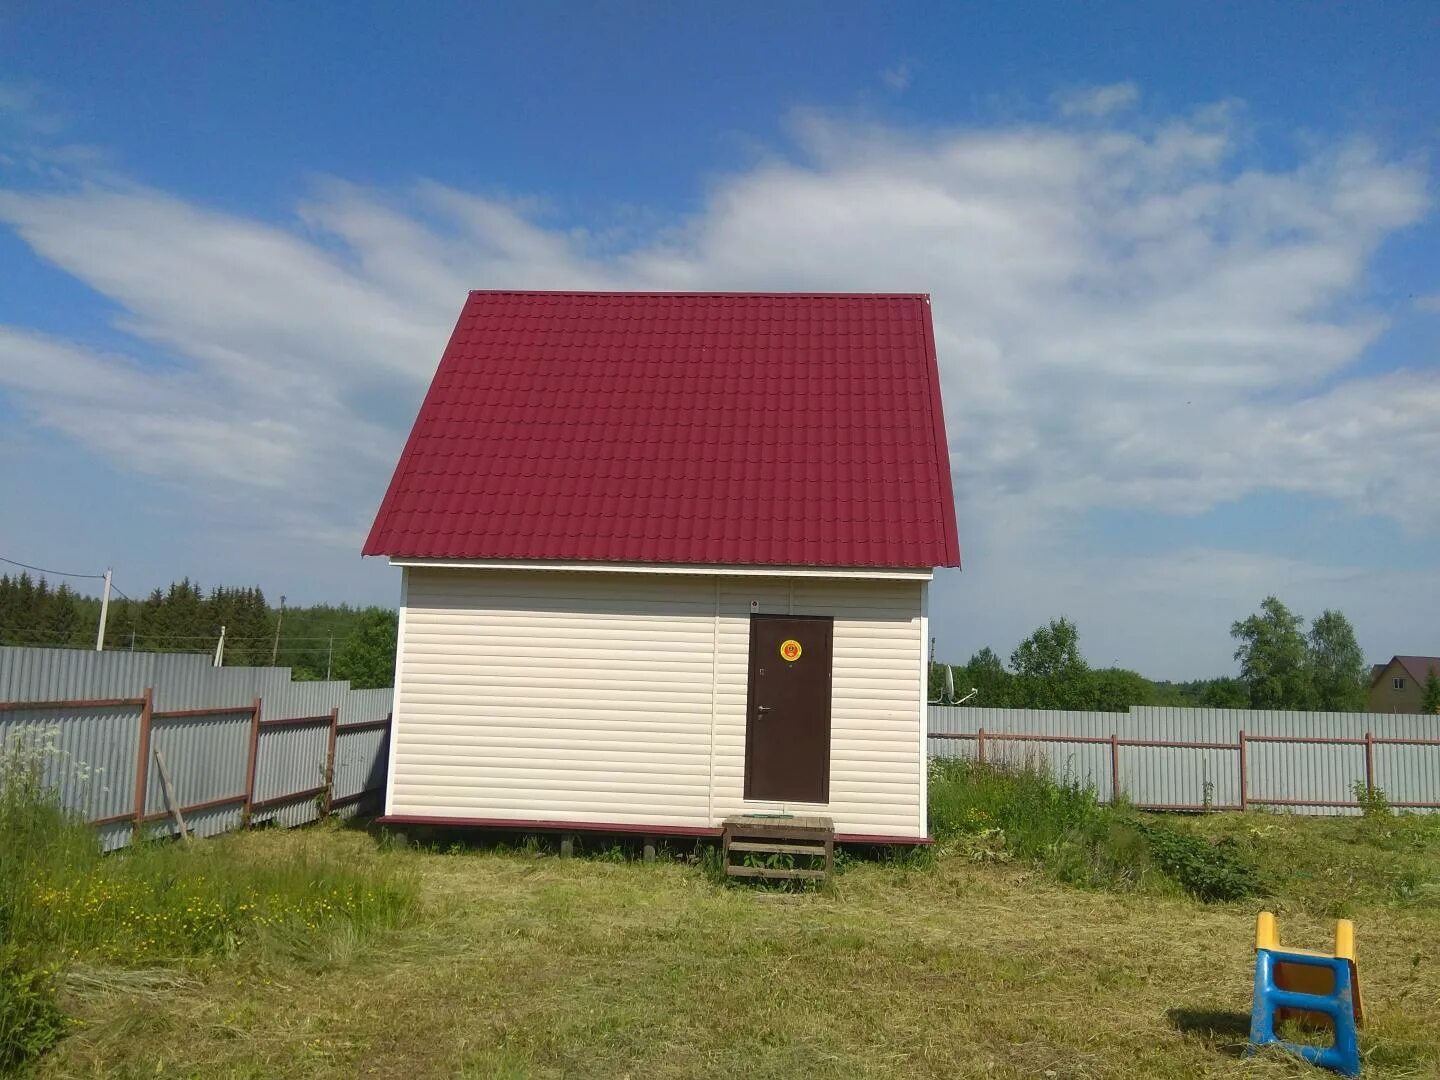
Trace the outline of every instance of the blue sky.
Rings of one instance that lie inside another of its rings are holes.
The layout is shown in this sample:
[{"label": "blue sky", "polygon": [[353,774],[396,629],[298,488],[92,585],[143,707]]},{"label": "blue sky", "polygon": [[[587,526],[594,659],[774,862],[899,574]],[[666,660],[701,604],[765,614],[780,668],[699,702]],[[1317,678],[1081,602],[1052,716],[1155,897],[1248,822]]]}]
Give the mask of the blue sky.
[{"label": "blue sky", "polygon": [[959,661],[985,643],[1006,654],[1032,626],[1063,612],[1077,620],[1089,659],[1179,678],[1230,670],[1229,625],[1273,591],[1307,616],[1337,605],[1353,618],[1367,654],[1440,653],[1440,498],[1440,237],[1435,208],[1440,85],[1432,70],[1440,16],[1433,4],[759,5],[311,5],[7,5],[0,20],[0,555],[73,570],[110,566],[131,595],[184,574],[313,600],[394,601],[397,573],[356,553],[467,287],[915,289],[933,293],[966,568],[939,576],[931,602],[942,653]]}]

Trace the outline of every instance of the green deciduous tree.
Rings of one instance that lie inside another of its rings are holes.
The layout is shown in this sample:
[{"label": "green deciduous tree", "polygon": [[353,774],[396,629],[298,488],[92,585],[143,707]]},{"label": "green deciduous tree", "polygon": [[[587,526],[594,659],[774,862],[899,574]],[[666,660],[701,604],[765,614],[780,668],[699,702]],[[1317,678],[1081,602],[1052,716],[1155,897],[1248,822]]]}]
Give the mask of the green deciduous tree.
[{"label": "green deciduous tree", "polygon": [[1077,626],[1064,616],[1039,628],[1017,646],[1010,658],[1011,666],[1017,676],[1040,678],[1069,676],[1088,669],[1079,651]]},{"label": "green deciduous tree", "polygon": [[398,617],[396,612],[372,607],[362,612],[354,629],[337,650],[334,665],[335,678],[348,679],[355,688],[379,688],[393,686],[397,635]]},{"label": "green deciduous tree", "polygon": [[1220,677],[1204,681],[1199,690],[1197,700],[1200,705],[1219,708],[1234,708],[1241,709],[1250,707],[1250,696],[1248,687],[1243,680],[1229,677]]},{"label": "green deciduous tree", "polygon": [[1241,665],[1241,677],[1249,692],[1249,706],[1258,709],[1303,709],[1311,707],[1312,695],[1307,642],[1300,629],[1304,619],[1292,613],[1277,597],[1269,596],[1262,601],[1260,612],[1232,625],[1231,634],[1239,643],[1234,655]]},{"label": "green deciduous tree", "polygon": [[1363,711],[1366,705],[1367,675],[1368,669],[1353,629],[1347,618],[1339,611],[1326,610],[1312,622],[1309,638],[1309,661],[1314,707],[1329,711]]},{"label": "green deciduous tree", "polygon": [[1070,619],[1062,617],[1039,628],[1017,646],[1011,657],[1011,667],[1015,674],[1012,689],[1012,702],[1033,708],[1072,709],[1086,708],[1094,687],[1090,669],[1080,653],[1077,627]]},{"label": "green deciduous tree", "polygon": [[1154,686],[1150,680],[1134,671],[1118,668],[1093,669],[1083,677],[1083,694],[1081,707],[1089,710],[1123,712],[1131,707],[1153,703],[1156,696]]},{"label": "green deciduous tree", "polygon": [[962,696],[972,688],[977,690],[975,697],[971,699],[970,704],[986,707],[1006,707],[1011,705],[1013,675],[1008,672],[1000,658],[987,646],[972,655],[968,663],[956,671],[957,689]]},{"label": "green deciduous tree", "polygon": [[1429,668],[1422,700],[1422,710],[1427,713],[1440,714],[1440,671],[1433,665]]}]

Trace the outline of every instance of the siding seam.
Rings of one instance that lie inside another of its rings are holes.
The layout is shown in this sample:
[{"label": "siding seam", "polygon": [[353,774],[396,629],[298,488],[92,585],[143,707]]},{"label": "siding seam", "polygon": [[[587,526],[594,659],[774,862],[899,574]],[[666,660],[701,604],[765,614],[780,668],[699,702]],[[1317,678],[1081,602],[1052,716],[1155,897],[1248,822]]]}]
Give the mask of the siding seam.
[{"label": "siding seam", "polygon": [[710,700],[709,765],[709,780],[707,792],[707,820],[713,825],[715,820],[714,805],[716,757],[717,712],[718,706],[721,603],[721,583],[723,579],[717,576],[714,580],[714,610],[712,622],[712,676]]},{"label": "siding seam", "polygon": [[393,792],[399,739],[398,735],[402,711],[401,694],[402,672],[406,656],[406,613],[408,605],[410,572],[408,567],[402,567],[399,608],[397,626],[397,649],[389,736],[388,757],[384,799],[384,813],[389,816],[393,811]]}]

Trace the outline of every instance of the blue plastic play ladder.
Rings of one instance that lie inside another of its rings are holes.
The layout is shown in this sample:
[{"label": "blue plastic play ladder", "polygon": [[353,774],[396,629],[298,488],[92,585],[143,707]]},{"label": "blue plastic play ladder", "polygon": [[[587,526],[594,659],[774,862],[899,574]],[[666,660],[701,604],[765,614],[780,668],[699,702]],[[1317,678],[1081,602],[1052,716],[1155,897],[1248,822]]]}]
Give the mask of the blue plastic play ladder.
[{"label": "blue plastic play ladder", "polygon": [[[1335,955],[1283,948],[1280,944],[1273,914],[1263,911],[1257,919],[1255,980],[1250,1039],[1251,1049],[1274,1044],[1309,1062],[1349,1076],[1359,1076],[1361,1067],[1358,1049],[1357,1029],[1362,1013],[1358,974],[1355,964],[1353,925],[1346,919],[1337,923]],[[1334,1045],[1327,1047],[1298,1044],[1281,1039],[1275,1032],[1276,1022],[1292,1016],[1311,1022],[1328,1020],[1334,1034]]]}]

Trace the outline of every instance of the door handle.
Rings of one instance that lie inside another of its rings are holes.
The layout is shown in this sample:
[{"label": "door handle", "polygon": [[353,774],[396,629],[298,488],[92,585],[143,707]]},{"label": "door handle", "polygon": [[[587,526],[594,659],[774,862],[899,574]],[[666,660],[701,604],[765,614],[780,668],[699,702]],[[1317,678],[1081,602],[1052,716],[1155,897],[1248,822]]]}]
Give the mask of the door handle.
[{"label": "door handle", "polygon": [[756,711],[760,713],[771,711],[771,707],[762,705],[756,705]]}]

